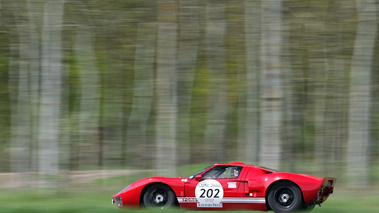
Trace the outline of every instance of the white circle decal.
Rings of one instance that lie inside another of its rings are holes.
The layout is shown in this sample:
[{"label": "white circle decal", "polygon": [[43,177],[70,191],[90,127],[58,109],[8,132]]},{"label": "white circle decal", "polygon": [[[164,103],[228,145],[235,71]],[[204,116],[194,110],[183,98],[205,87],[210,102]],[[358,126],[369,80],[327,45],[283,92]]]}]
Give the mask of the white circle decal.
[{"label": "white circle decal", "polygon": [[222,207],[222,203],[221,202],[223,198],[224,192],[222,186],[218,181],[211,179],[209,180],[204,180],[198,183],[195,190],[195,195],[198,201],[197,206],[198,207],[213,208]]}]

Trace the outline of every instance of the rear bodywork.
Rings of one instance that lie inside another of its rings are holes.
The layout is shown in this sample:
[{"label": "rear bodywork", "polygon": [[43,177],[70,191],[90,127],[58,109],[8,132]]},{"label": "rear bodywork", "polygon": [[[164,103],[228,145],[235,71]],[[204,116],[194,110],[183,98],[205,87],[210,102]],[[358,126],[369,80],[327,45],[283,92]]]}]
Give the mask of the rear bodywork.
[{"label": "rear bodywork", "polygon": [[[236,209],[259,210],[270,210],[270,206],[267,203],[267,195],[271,187],[278,181],[295,183],[302,192],[304,206],[309,206],[323,203],[333,192],[336,181],[336,178],[329,177],[321,178],[309,175],[279,172],[253,165],[249,165],[237,162],[228,164],[216,164],[196,176],[197,177],[185,178],[151,177],[140,180],[130,185],[122,191],[114,195],[112,199],[112,203],[116,203],[118,207],[134,207],[139,208],[142,204],[142,197],[146,188],[152,184],[160,183],[168,186],[172,189],[176,196],[177,204],[183,208],[204,210],[219,209],[232,210]],[[202,179],[200,176],[216,166],[235,166],[241,169],[238,178],[232,179]],[[200,186],[205,186],[209,188],[200,188],[204,191],[203,196],[209,191],[207,199],[202,199],[198,192]]]}]

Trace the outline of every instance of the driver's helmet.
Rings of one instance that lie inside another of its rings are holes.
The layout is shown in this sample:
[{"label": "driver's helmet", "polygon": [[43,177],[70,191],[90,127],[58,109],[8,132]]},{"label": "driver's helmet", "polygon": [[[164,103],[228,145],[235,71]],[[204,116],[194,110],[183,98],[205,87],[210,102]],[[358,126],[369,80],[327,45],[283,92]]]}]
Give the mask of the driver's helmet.
[{"label": "driver's helmet", "polygon": [[239,174],[239,171],[237,167],[232,167],[230,171],[230,174],[231,178],[237,178]]}]

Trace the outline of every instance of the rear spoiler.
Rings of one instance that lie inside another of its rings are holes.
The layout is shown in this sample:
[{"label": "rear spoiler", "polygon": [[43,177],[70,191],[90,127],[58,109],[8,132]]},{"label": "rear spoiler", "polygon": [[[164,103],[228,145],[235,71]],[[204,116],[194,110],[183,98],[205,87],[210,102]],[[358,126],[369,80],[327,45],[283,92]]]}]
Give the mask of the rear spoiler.
[{"label": "rear spoiler", "polygon": [[320,187],[316,198],[314,203],[319,205],[325,201],[329,196],[329,195],[333,193],[334,187],[337,179],[333,177],[325,177],[322,182]]}]

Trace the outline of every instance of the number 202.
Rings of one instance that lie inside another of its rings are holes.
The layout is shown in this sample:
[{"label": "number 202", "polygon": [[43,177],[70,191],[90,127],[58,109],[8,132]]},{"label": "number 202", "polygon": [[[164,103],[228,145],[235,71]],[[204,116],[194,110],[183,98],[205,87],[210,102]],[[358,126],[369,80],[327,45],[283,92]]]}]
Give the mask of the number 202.
[{"label": "number 202", "polygon": [[208,190],[204,189],[201,189],[202,194],[201,192],[200,198],[206,198],[204,197],[211,198],[219,198],[218,193],[219,195],[220,190],[218,189],[206,189]]}]

